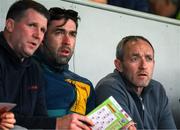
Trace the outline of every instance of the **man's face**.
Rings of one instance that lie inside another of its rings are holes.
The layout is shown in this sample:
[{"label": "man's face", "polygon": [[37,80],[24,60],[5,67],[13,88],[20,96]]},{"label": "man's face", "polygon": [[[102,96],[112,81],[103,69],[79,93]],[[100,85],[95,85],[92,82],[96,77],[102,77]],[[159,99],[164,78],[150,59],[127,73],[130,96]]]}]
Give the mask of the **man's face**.
[{"label": "man's face", "polygon": [[20,58],[27,57],[31,56],[39,46],[41,43],[43,39],[45,32],[47,29],[47,20],[44,16],[32,9],[28,9],[20,20],[15,21],[11,19],[8,19],[6,23],[9,28],[8,29],[11,33],[10,39],[9,42],[10,46],[14,49],[15,52]]},{"label": "man's face", "polygon": [[145,41],[139,39],[138,41],[135,41],[127,43],[124,49],[124,59],[122,62],[122,72],[129,81],[133,84],[138,87],[147,87],[152,77],[154,66],[154,53],[150,45]]},{"label": "man's face", "polygon": [[76,25],[74,21],[70,19],[69,18],[65,24],[64,23],[64,19],[60,19],[62,20],[55,20],[51,21],[47,31],[46,38],[46,45],[49,52],[50,50],[50,53],[56,61],[59,64],[67,64],[71,58],[74,52],[75,44],[76,40],[76,36],[77,32]]}]

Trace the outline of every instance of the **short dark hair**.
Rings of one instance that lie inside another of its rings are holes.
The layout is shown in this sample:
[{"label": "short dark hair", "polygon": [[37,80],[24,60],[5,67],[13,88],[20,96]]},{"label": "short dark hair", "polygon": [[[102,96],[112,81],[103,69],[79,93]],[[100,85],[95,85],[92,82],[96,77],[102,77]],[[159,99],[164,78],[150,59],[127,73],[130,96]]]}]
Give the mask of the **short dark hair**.
[{"label": "short dark hair", "polygon": [[128,42],[136,41],[140,39],[147,42],[147,44],[148,42],[151,47],[153,51],[154,54],[154,49],[152,45],[147,39],[142,36],[137,36],[129,35],[131,36],[127,36],[123,38],[122,39],[118,44],[116,50],[116,58],[122,61],[123,61],[124,53],[124,48]]},{"label": "short dark hair", "polygon": [[8,11],[6,18],[6,19],[11,18],[17,21],[21,19],[23,16],[26,10],[31,9],[32,9],[45,16],[45,19],[46,17],[49,21],[49,13],[46,7],[45,7],[41,4],[32,0],[20,0],[18,1],[11,5],[11,6]]},{"label": "short dark hair", "polygon": [[80,17],[78,16],[78,12],[75,11],[70,9],[64,9],[57,7],[53,7],[49,9],[50,17],[49,23],[53,20],[58,20],[65,19],[64,25],[68,19],[70,19],[74,21],[76,25],[76,28],[78,28],[78,20],[80,20]]}]

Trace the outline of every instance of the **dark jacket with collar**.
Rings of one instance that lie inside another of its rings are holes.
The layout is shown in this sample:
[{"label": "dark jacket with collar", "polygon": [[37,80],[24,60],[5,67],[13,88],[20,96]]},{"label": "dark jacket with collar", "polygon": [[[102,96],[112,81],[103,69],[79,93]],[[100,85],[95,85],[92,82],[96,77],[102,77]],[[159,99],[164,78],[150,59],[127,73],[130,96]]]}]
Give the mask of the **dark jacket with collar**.
[{"label": "dark jacket with collar", "polygon": [[30,58],[27,58],[22,61],[18,58],[14,52],[9,46],[3,35],[2,31],[0,34],[0,102],[6,102],[15,103],[18,105],[12,110],[15,115],[16,120],[17,124],[30,129],[37,128],[55,128],[55,123],[56,119],[54,118],[47,118],[47,115],[45,101],[44,89],[43,86],[44,84],[42,79],[40,70],[38,66],[35,61]]},{"label": "dark jacket with collar", "polygon": [[97,104],[99,104],[104,101],[104,100],[110,96],[113,96],[127,113],[132,117],[133,121],[137,123],[137,129],[176,129],[176,128],[169,105],[168,98],[162,85],[158,82],[154,80],[151,80],[149,84],[143,91],[141,96],[139,97],[132,89],[132,84],[131,84],[116,70],[112,73],[108,75],[101,80],[99,82],[96,87],[96,92],[97,96],[96,98]]}]

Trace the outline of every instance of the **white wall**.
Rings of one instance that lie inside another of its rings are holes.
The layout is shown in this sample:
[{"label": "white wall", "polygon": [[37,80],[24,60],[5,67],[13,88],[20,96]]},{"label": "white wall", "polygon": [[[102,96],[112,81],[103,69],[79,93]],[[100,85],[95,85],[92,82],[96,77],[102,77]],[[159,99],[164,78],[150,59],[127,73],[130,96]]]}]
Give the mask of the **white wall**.
[{"label": "white wall", "polygon": [[[180,83],[180,21],[174,20],[167,18],[161,17],[121,8],[108,6],[108,5],[99,5],[81,0],[69,0],[64,1],[60,0],[36,0],[44,5],[48,8],[54,6],[58,6],[64,8],[70,8],[78,11],[81,17],[79,24],[75,55],[71,61],[70,65],[72,70],[81,75],[88,78],[92,81],[94,85],[104,76],[109,73],[113,71],[114,68],[113,61],[115,57],[115,49],[117,44],[122,37],[129,35],[141,35],[146,37],[151,42],[155,49],[155,57],[156,63],[155,70],[153,78],[160,81],[164,86],[170,99],[171,106],[173,111],[176,122],[180,122]],[[2,21],[4,20],[2,17],[7,10],[10,2],[6,0],[1,0],[1,2],[6,1],[4,5],[1,8],[1,14],[0,25],[2,30]]]},{"label": "white wall", "polygon": [[0,31],[3,30],[5,23],[6,14],[9,7],[15,0],[1,0],[0,3]]}]

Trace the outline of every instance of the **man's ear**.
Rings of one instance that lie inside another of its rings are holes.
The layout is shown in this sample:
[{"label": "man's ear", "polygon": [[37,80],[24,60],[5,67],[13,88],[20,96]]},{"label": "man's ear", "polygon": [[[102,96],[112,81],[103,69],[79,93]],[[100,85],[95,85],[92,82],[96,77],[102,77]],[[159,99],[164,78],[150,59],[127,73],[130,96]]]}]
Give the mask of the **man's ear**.
[{"label": "man's ear", "polygon": [[123,70],[122,66],[122,62],[118,59],[117,58],[114,60],[114,64],[116,68],[119,72],[122,72]]},{"label": "man's ear", "polygon": [[10,32],[12,32],[14,29],[14,20],[10,18],[6,20],[6,26],[5,26],[7,31]]}]

